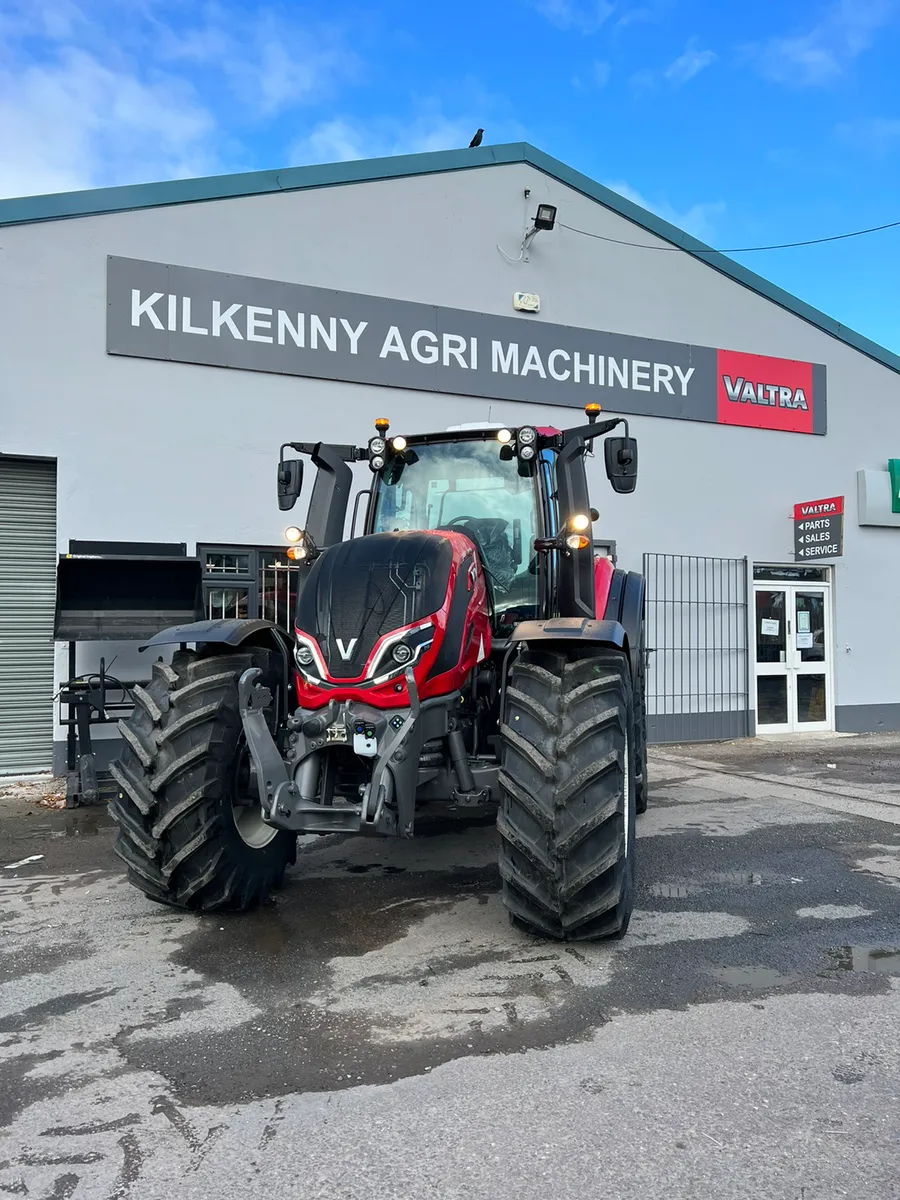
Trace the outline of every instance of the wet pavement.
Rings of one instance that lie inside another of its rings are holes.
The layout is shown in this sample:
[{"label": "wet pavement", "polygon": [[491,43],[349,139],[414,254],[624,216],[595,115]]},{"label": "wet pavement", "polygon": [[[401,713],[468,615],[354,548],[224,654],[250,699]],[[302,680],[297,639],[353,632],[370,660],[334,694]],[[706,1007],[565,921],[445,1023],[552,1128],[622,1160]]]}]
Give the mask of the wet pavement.
[{"label": "wet pavement", "polygon": [[28,798],[0,799],[0,1194],[56,1200],[144,1200],[216,1196],[514,1198],[671,1197],[900,1198],[900,783],[900,738],[887,736],[662,748],[654,752],[652,808],[639,822],[639,897],[630,933],[622,943],[557,945],[512,930],[500,905],[495,833],[490,822],[432,822],[413,843],[342,838],[306,839],[284,889],[263,910],[243,917],[178,914],[155,905],[122,881],[112,849],[113,828],[102,810],[47,811]]}]

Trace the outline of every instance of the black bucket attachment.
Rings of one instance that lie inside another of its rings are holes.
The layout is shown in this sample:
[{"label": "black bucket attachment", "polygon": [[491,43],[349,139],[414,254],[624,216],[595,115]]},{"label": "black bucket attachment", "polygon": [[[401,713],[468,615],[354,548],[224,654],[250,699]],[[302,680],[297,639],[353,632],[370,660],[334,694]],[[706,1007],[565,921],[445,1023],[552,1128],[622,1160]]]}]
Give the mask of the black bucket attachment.
[{"label": "black bucket attachment", "polygon": [[200,559],[186,557],[184,545],[71,542],[69,554],[61,557],[58,564],[55,640],[69,642],[69,678],[59,691],[60,723],[67,728],[67,807],[106,802],[117,790],[109,772],[99,769],[92,728],[112,724],[132,711],[134,682],[109,676],[101,657],[99,672],[76,677],[76,642],[146,641],[164,629],[196,621],[203,616]]},{"label": "black bucket attachment", "polygon": [[146,640],[167,627],[188,623],[203,618],[200,559],[178,556],[110,556],[84,557],[68,555],[60,558],[58,566],[55,638],[59,641],[105,641]]}]

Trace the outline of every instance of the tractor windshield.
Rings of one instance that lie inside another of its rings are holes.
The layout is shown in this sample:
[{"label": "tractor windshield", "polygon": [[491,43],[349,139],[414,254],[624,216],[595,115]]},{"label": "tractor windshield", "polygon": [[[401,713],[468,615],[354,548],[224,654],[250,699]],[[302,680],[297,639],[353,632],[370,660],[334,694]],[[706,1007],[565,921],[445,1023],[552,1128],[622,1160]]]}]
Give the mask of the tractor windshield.
[{"label": "tractor windshield", "polygon": [[466,534],[477,544],[486,573],[493,603],[495,629],[500,632],[522,620],[539,617],[538,578],[532,541],[539,535],[537,490],[534,478],[520,475],[517,460],[501,461],[497,442],[488,440],[415,444],[415,462],[395,461],[374,480],[372,533],[411,529],[452,530]]}]

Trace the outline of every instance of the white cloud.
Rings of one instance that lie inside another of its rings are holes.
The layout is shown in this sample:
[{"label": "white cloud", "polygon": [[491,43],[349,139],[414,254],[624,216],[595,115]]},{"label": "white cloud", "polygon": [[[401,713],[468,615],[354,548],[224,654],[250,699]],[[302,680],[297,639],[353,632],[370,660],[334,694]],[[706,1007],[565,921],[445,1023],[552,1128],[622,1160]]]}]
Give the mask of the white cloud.
[{"label": "white cloud", "polygon": [[269,9],[225,11],[214,3],[203,8],[203,23],[182,29],[163,28],[159,45],[161,56],[171,61],[187,61],[223,74],[236,97],[256,115],[272,116],[293,107],[322,100],[333,93],[337,85],[355,77],[360,67],[357,55],[346,46],[338,29],[327,26],[308,26]]},{"label": "white cloud", "polygon": [[66,190],[128,180],[139,181],[161,177],[182,177],[204,172],[214,163],[208,140],[215,122],[187,88],[177,80],[163,79],[147,84],[129,73],[103,64],[90,54],[68,49],[55,61],[21,67],[0,64],[0,195],[8,196]]},{"label": "white cloud", "polygon": [[639,206],[661,217],[676,227],[713,246],[718,238],[716,218],[720,218],[726,211],[725,202],[706,202],[698,203],[685,210],[677,210],[667,201],[655,201],[649,200],[625,181],[605,181],[605,186]]},{"label": "white cloud", "polygon": [[660,72],[646,67],[634,73],[630,78],[629,82],[638,89],[651,89],[663,81],[675,86],[681,85],[687,82],[718,59],[716,53],[710,49],[704,50],[697,49],[697,38],[690,38],[683,53]]},{"label": "white cloud", "polygon": [[604,0],[530,0],[531,6],[551,23],[561,30],[572,30],[587,35],[595,33],[609,18],[615,10],[615,4]]},{"label": "white cloud", "polygon": [[663,73],[665,78],[671,82],[678,84],[684,84],[717,59],[713,50],[699,50],[696,43],[697,39],[691,38],[684,52],[670,64]]},{"label": "white cloud", "polygon": [[572,83],[576,90],[584,92],[605,87],[611,77],[611,66],[609,62],[603,61],[594,61],[584,74],[573,76]]},{"label": "white cloud", "polygon": [[603,87],[608,83],[611,73],[611,66],[608,62],[602,61],[598,61],[593,64],[591,72],[591,77],[593,84],[597,87]]},{"label": "white cloud", "polygon": [[324,100],[358,71],[358,61],[335,26],[305,23],[294,11],[257,5],[227,11],[214,2],[202,6],[177,0],[132,0],[125,4],[93,3],[82,10],[70,0],[0,0],[0,195],[18,195],[204,174],[253,163],[237,137],[282,114]]},{"label": "white cloud", "polygon": [[763,44],[748,47],[747,52],[763,76],[771,81],[799,87],[828,85],[841,77],[857,57],[871,46],[879,30],[891,23],[897,12],[896,0],[840,0],[828,8],[820,21],[805,33],[772,38]]},{"label": "white cloud", "polygon": [[879,155],[887,154],[896,147],[900,148],[900,118],[866,118],[838,124],[835,129],[838,137],[854,146],[863,148]]},{"label": "white cloud", "polygon": [[393,118],[376,118],[366,121],[341,117],[319,123],[306,135],[293,144],[289,151],[289,160],[292,165],[341,161],[467,147],[477,125],[473,118],[450,119],[435,114],[421,116],[409,123]]}]

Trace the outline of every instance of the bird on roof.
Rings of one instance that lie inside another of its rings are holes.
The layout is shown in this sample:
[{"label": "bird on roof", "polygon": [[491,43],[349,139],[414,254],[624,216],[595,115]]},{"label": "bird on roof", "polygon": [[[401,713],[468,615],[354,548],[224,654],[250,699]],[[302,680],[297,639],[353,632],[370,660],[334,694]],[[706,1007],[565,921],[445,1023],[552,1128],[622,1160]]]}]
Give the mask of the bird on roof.
[{"label": "bird on roof", "polygon": [[479,128],[472,139],[469,145],[469,148],[474,148],[480,146],[482,142],[484,132],[484,128]]}]

